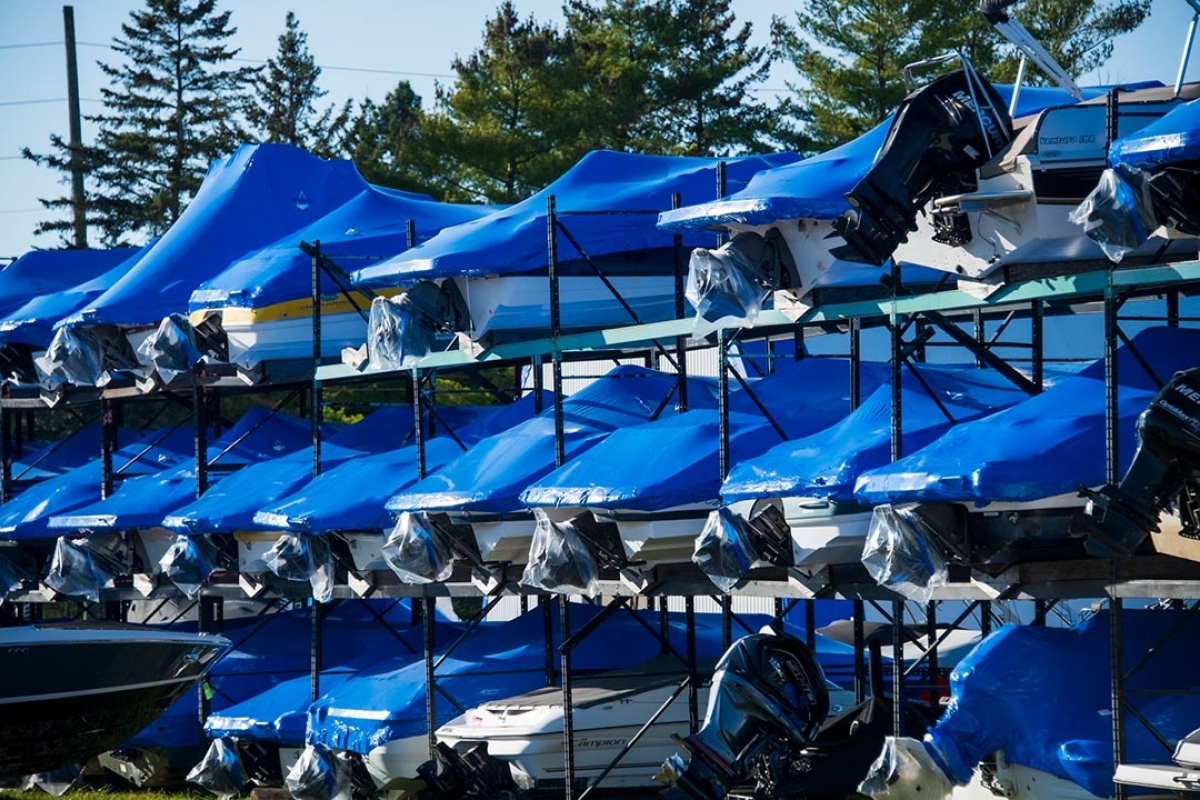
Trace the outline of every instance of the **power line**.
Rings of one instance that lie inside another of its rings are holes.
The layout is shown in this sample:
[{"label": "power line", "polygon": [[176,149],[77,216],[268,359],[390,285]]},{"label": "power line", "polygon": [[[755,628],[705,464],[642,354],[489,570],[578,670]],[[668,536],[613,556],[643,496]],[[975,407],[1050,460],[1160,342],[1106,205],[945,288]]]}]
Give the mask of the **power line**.
[{"label": "power line", "polygon": [[[30,105],[35,104],[62,103],[67,102],[67,98],[50,98],[8,101],[4,101],[0,102],[0,106]],[[103,100],[94,98],[81,98],[82,102],[97,103],[103,103]]]},{"label": "power line", "polygon": [[[449,73],[437,73],[397,70],[329,65],[321,65],[316,65],[323,71],[343,71],[392,75],[437,78],[452,78],[456,75]],[[262,59],[233,58],[232,61],[262,65],[268,62]]]},{"label": "power line", "polygon": [[64,44],[61,40],[56,42],[17,43],[2,45],[0,45],[0,50],[35,48],[53,46],[60,46]]}]

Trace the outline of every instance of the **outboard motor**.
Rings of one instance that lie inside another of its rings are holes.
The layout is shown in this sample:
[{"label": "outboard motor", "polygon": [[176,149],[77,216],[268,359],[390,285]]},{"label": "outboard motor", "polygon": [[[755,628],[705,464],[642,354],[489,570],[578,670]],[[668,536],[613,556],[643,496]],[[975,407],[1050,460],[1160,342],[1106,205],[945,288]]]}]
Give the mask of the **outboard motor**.
[{"label": "outboard motor", "polygon": [[1198,485],[1195,477],[1200,469],[1200,367],[1176,373],[1140,415],[1137,422],[1139,444],[1131,464],[1119,485],[1108,484],[1097,491],[1082,489],[1081,494],[1090,500],[1088,510],[1073,517],[1072,533],[1086,539],[1085,545],[1090,555],[1101,557],[1125,556],[1133,553],[1150,532],[1158,532],[1159,514],[1175,505],[1178,509],[1184,538],[1200,538],[1200,519],[1197,515]]},{"label": "outboard motor", "polygon": [[677,785],[695,800],[721,800],[729,789],[749,776],[748,764],[756,757],[780,746],[801,747],[812,742],[829,711],[829,697],[824,675],[813,654],[800,640],[785,634],[753,634],[735,642],[716,665],[705,719],[700,731],[680,741],[692,756],[688,766],[677,776]]},{"label": "outboard motor", "polygon": [[837,258],[882,265],[916,227],[917,212],[936,196],[974,189],[975,171],[1012,140],[1012,121],[997,90],[967,64],[963,69],[944,76],[907,96],[899,107],[879,155],[870,170],[845,197],[853,208],[833,223],[847,244],[831,250]]}]

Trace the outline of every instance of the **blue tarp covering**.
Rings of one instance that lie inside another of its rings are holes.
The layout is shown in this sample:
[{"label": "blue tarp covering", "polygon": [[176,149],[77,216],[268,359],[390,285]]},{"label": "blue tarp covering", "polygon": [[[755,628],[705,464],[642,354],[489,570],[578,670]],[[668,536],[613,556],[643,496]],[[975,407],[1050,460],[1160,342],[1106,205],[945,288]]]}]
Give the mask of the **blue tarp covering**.
[{"label": "blue tarp covering", "polygon": [[[721,200],[689,205],[659,214],[659,226],[668,230],[685,231],[729,224],[763,225],[782,220],[805,218],[827,220],[836,218],[849,209],[845,196],[861,179],[871,167],[891,125],[890,118],[851,142],[809,159],[763,172],[753,178],[744,190],[732,192]],[[1020,92],[1015,117],[1023,116],[1051,106],[1072,103],[1070,96],[1062,89],[1025,87]],[[1089,88],[1084,90],[1085,99],[1102,96],[1107,88]],[[1011,98],[1012,86],[996,86],[1006,103]]]},{"label": "blue tarp covering", "polygon": [[[305,686],[305,697],[300,709],[301,736],[297,743],[303,739],[303,711],[307,706],[310,681],[311,609],[303,608],[258,616],[225,619],[221,633],[234,644],[208,671],[205,681],[211,691],[210,708],[214,715],[249,702],[295,680]],[[412,635],[412,613],[408,600],[364,600],[327,607],[322,623],[321,663],[331,672],[346,671],[346,664],[359,659],[398,656],[412,652],[416,658],[422,652],[420,640]],[[198,692],[194,688],[173,704],[158,719],[123,745],[127,747],[181,747],[203,743],[204,736],[198,716]],[[194,630],[195,622],[173,627]],[[407,648],[389,628],[410,644]]]},{"label": "blue tarp covering", "polygon": [[[160,525],[165,514],[195,496],[197,477],[193,459],[155,474],[129,478],[108,498],[51,517],[48,528],[59,531],[147,528]],[[241,419],[208,447],[207,456],[212,480],[219,478],[222,471],[274,460],[295,451],[311,441],[311,421],[279,413],[272,413],[264,407],[252,407]]]},{"label": "blue tarp covering", "polygon": [[[415,445],[393,451],[354,459],[323,473],[296,491],[280,497],[273,503],[264,502],[254,520],[258,527],[284,528],[311,533],[318,533],[335,530],[378,530],[390,527],[392,518],[385,505],[389,497],[417,482],[417,452]],[[484,408],[487,413],[468,424],[453,427],[455,435],[467,448],[487,437],[498,434],[532,418],[535,406],[534,395],[530,395],[508,406]],[[464,453],[463,448],[451,437],[443,433],[425,442],[425,465],[428,475]],[[543,394],[544,408],[553,403],[552,395]]]},{"label": "blue tarp covering", "polygon": [[[1079,487],[1101,485],[1105,480],[1105,389],[1102,360],[1032,398],[988,417],[959,425],[931,444],[895,463],[864,472],[858,479],[855,494],[860,501],[871,504],[939,500],[984,503],[996,501],[1029,501],[1077,491]],[[1200,329],[1151,328],[1138,334],[1131,343],[1156,372],[1157,381],[1149,375],[1126,346],[1118,351],[1118,451],[1122,473],[1133,457],[1137,443],[1135,420],[1159,389],[1176,371],[1200,365]]]},{"label": "blue tarp covering", "polygon": [[[478,218],[496,209],[490,207],[440,203],[427,196],[367,185],[359,195],[312,224],[238,260],[218,275],[203,283],[191,293],[190,310],[227,307],[261,308],[284,301],[310,299],[312,291],[312,257],[300,250],[298,243],[320,241],[320,253],[345,271],[392,257],[407,249],[407,222],[412,219],[419,242],[427,240],[443,228]],[[327,294],[336,290],[327,277],[325,284]]]},{"label": "blue tarp covering", "polygon": [[102,250],[36,250],[28,252],[0,271],[0,315],[7,315],[34,298],[59,292],[96,277],[130,258],[137,251],[131,247]]},{"label": "blue tarp covering", "polygon": [[[458,510],[506,514],[524,509],[518,496],[525,488],[555,468],[554,408],[547,408],[542,414],[501,434],[483,440],[437,472],[391,498],[386,507],[393,512]],[[648,421],[665,400],[664,415],[674,413],[676,377],[639,367],[621,366],[563,401],[564,449],[568,460],[588,450],[616,430]],[[715,383],[695,379],[689,385],[689,406],[715,408]]]},{"label": "blue tarp covering", "polygon": [[128,272],[86,308],[61,320],[56,327],[78,324],[134,325],[155,322],[173,312],[186,312],[192,289],[220,272],[235,259],[312,223],[365,189],[365,182],[348,160],[325,161],[293,146],[278,144],[243,145],[229,157],[214,161],[193,201],[153,248]]},{"label": "blue tarp covering", "polygon": [[[951,676],[951,699],[947,710],[926,736],[926,747],[954,781],[966,785],[979,761],[1002,747],[1007,762],[1035,768],[1076,783],[1098,797],[1115,797],[1112,737],[1109,612],[1105,610],[1070,628],[1015,626],[996,630],[957,665]],[[1126,675],[1124,698],[1172,744],[1195,729],[1200,715],[1200,682],[1188,667],[1200,657],[1200,616],[1185,611],[1125,610],[1122,618],[1124,665]],[[1143,725],[1127,716],[1125,728],[1127,763],[1167,763],[1171,753]],[[1176,624],[1183,626],[1167,638]],[[1137,690],[1152,690],[1153,694],[1139,694]]]},{"label": "blue tarp covering", "polygon": [[[281,458],[258,464],[253,464],[216,483],[200,498],[171,510],[161,522],[165,527],[185,534],[225,533],[262,528],[254,522],[254,514],[262,507],[297,490],[313,480],[313,453],[311,445]],[[342,430],[322,443],[322,469],[329,471],[344,463],[407,447],[412,435],[414,415],[409,407],[386,407],[377,410],[359,422]],[[439,412],[446,423],[456,429],[490,413],[491,407],[448,407]]]},{"label": "blue tarp covering", "polygon": [[[641,425],[615,431],[600,444],[529,486],[520,498],[528,506],[582,506],[655,512],[681,505],[715,501],[720,487],[719,454],[719,413],[713,409],[699,409]],[[749,384],[754,395],[789,437],[804,436],[825,428],[850,412],[850,366],[847,360],[808,358],[797,361],[779,361],[776,373]],[[730,464],[758,455],[781,439],[744,390],[730,392]],[[861,383],[868,392],[887,376],[887,365],[867,362],[861,365]]]},{"label": "blue tarp covering", "polygon": [[[48,522],[52,516],[69,512],[100,500],[102,465],[98,459],[66,472],[47,479],[27,489],[18,496],[0,507],[0,539],[33,540],[56,536],[57,532],[48,530]],[[157,474],[182,464],[194,457],[193,431],[184,425],[145,433],[136,441],[119,448],[113,455],[114,480],[120,480],[142,475]]]},{"label": "blue tarp covering", "polygon": [[[751,499],[792,496],[845,500],[853,499],[855,480],[863,470],[889,463],[891,455],[891,381],[872,392],[855,411],[833,426],[812,435],[775,446],[758,457],[735,463],[720,491],[725,504]],[[902,371],[901,388],[902,452],[913,452],[946,432],[952,425],[942,407],[958,424],[1024,400],[1029,397],[995,371],[919,365],[920,375],[933,394],[928,393],[911,369]]]},{"label": "blue tarp covering", "polygon": [[[363,670],[314,702],[309,710],[308,743],[365,754],[387,741],[426,734],[425,663],[400,660],[382,662]],[[511,621],[475,631],[437,669],[438,685],[467,708],[492,700],[516,695],[546,686],[543,611],[536,608]],[[580,670],[612,669],[636,665],[661,653],[661,645],[644,626],[625,612],[617,612],[572,649],[572,668]],[[697,615],[696,622],[697,656],[714,659],[723,653],[720,615]],[[602,609],[597,606],[571,604],[569,614],[571,631],[576,631]],[[460,712],[441,693],[435,694],[436,724],[444,724]],[[681,616],[671,618],[669,637],[677,652],[686,652],[685,627]],[[551,606],[555,619],[551,627],[555,649],[560,642],[559,603]],[[639,612],[652,630],[658,630],[658,612]]]},{"label": "blue tarp covering", "polygon": [[1148,170],[1164,164],[1200,158],[1200,100],[1194,100],[1180,106],[1131,135],[1114,141],[1109,148],[1109,164],[1114,167],[1122,164],[1139,169]]},{"label": "blue tarp covering", "polygon": [[117,250],[107,252],[123,253],[124,257],[117,263],[98,275],[74,285],[66,286],[56,291],[42,293],[0,317],[0,341],[47,347],[54,337],[54,323],[84,308],[107,290],[135,266],[138,262],[153,247],[153,242],[139,249]]},{"label": "blue tarp covering", "polygon": [[[570,212],[653,212],[671,207],[671,194],[680,193],[684,203],[696,203],[713,196],[717,159],[632,154],[595,150],[540,192],[519,203],[478,220],[445,230],[433,239],[389,261],[357,270],[352,276],[356,284],[372,287],[395,286],[420,279],[471,275],[524,273],[547,268],[547,198],[554,195],[560,219],[589,257],[672,248],[671,235],[655,229],[655,213],[586,214],[573,217]],[[797,160],[792,153],[725,159],[729,189],[740,188],[756,172]],[[563,244],[558,257],[564,263],[580,258],[573,247]],[[686,241],[687,246],[712,245],[711,235]]]},{"label": "blue tarp covering", "polygon": [[[52,443],[28,447],[24,455],[13,460],[12,476],[15,481],[39,481],[68,471],[100,457],[101,447],[101,423],[91,423],[72,434]],[[118,447],[145,436],[145,432],[140,430],[118,429],[117,434]]]}]

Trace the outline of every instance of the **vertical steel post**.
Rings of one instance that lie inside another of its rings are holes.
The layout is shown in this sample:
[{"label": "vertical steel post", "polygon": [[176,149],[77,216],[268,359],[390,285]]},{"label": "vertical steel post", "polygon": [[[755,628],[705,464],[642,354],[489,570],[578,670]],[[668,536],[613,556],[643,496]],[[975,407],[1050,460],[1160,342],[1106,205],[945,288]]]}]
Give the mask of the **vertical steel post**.
[{"label": "vertical steel post", "polygon": [[727,477],[730,467],[729,407],[728,346],[728,333],[723,329],[717,331],[718,341],[718,401],[719,423],[719,476],[722,481]]},{"label": "vertical steel post", "polygon": [[[685,297],[685,282],[683,258],[683,236],[677,233],[672,236],[673,248],[675,308],[675,319],[683,319],[686,312]],[[676,360],[678,364],[679,396],[679,405],[682,412],[688,411],[688,372],[687,361],[686,336],[677,336],[676,341]],[[681,208],[681,194],[673,193],[671,199],[671,209]]]},{"label": "vertical steel post", "polygon": [[311,617],[310,666],[310,701],[314,701],[320,697],[320,674],[323,663],[323,632],[324,604],[313,601]]},{"label": "vertical steel post", "polygon": [[[974,339],[978,344],[983,345],[986,334],[981,309],[976,308],[972,310],[972,316],[974,332]],[[984,366],[981,358],[976,353],[975,360],[975,366],[978,370]]]},{"label": "vertical steel post", "polygon": [[571,650],[566,644],[570,637],[569,608],[568,595],[559,595],[560,611],[562,692],[563,704],[563,728],[565,763],[565,800],[573,800],[574,794],[575,764],[575,753],[573,735],[573,706],[571,676]]},{"label": "vertical steel post", "polygon": [[102,411],[101,428],[101,499],[111,496],[114,487],[113,458],[116,447],[116,426],[114,402],[108,398],[103,398],[101,402]]},{"label": "vertical steel post", "polygon": [[[1109,599],[1110,621],[1110,676],[1114,765],[1120,765],[1126,761],[1126,745],[1124,731],[1124,680],[1123,645],[1123,600],[1117,596]],[[1116,800],[1125,800],[1128,796],[1128,788],[1123,784],[1114,784],[1117,790]]]},{"label": "vertical steel post", "polygon": [[905,634],[904,625],[905,605],[903,600],[898,599],[893,601],[893,617],[892,621],[893,635],[892,691],[893,701],[893,734],[897,736],[904,736],[904,713],[906,701],[904,688],[904,640]]},{"label": "vertical steel post", "polygon": [[416,458],[417,480],[423,479],[427,475],[426,462],[426,447],[421,382],[421,370],[414,366],[411,373],[412,389],[412,397],[414,420],[414,442],[416,450]]},{"label": "vertical steel post", "polygon": [[991,601],[980,601],[980,624],[981,638],[985,638],[991,633],[992,627],[992,620]]},{"label": "vertical steel post", "polygon": [[1118,423],[1117,348],[1118,331],[1117,312],[1118,306],[1112,284],[1112,271],[1108,272],[1108,284],[1104,299],[1104,363],[1105,385],[1105,454],[1106,480],[1110,483],[1116,483],[1118,479],[1119,456]]},{"label": "vertical steel post", "polygon": [[731,597],[727,594],[722,594],[720,601],[722,620],[722,642],[723,650],[728,650],[732,643],[732,616]]},{"label": "vertical steel post", "polygon": [[902,456],[902,427],[901,382],[902,343],[900,322],[896,307],[899,276],[899,266],[892,258],[891,265],[891,301],[889,306],[890,348],[891,413],[890,417],[891,451],[891,461],[898,461]]},{"label": "vertical steel post", "polygon": [[564,431],[562,356],[559,346],[561,319],[560,296],[557,269],[557,251],[556,208],[554,194],[547,197],[547,236],[550,301],[549,305],[552,348],[553,389],[554,395],[555,459],[556,466],[562,466],[565,462],[565,452]]},{"label": "vertical steel post", "polygon": [[311,266],[312,290],[312,379],[310,389],[310,430],[313,449],[313,475],[318,476],[321,471],[321,439],[320,432],[322,416],[322,386],[317,376],[320,364],[322,347],[321,275],[322,269],[320,240],[313,240]]},{"label": "vertical steel post", "polygon": [[850,386],[850,402],[851,410],[857,409],[861,402],[861,329],[860,320],[856,317],[852,317],[849,321],[849,332]]},{"label": "vertical steel post", "polygon": [[538,602],[542,610],[544,652],[545,660],[546,686],[554,685],[557,668],[555,661],[553,621],[553,603],[547,598],[543,598]]},{"label": "vertical steel post", "polygon": [[194,432],[194,446],[196,482],[196,496],[200,497],[207,490],[209,483],[207,451],[208,427],[208,407],[205,387],[198,383],[194,383],[192,388]]},{"label": "vertical steel post", "polygon": [[809,598],[804,600],[806,644],[811,651],[815,654],[817,645],[816,638],[816,608],[814,599]]},{"label": "vertical steel post", "polygon": [[1168,326],[1174,328],[1179,326],[1180,319],[1179,290],[1172,288],[1167,290],[1166,297],[1166,317]]},{"label": "vertical steel post", "polygon": [[931,677],[930,684],[930,701],[936,705],[940,699],[941,688],[939,682],[939,664],[938,651],[936,646],[938,637],[937,620],[937,600],[932,600],[927,603],[926,614],[926,631],[929,651],[926,657],[926,664],[928,672]]},{"label": "vertical steel post", "polygon": [[436,679],[434,667],[434,652],[436,647],[434,622],[436,609],[434,598],[430,597],[422,597],[423,611],[422,619],[425,668],[426,691],[427,742],[431,759],[435,758],[436,748],[436,740],[435,731],[437,726],[435,696]]},{"label": "vertical steel post", "polygon": [[689,733],[694,735],[699,729],[700,722],[699,711],[698,678],[695,619],[695,602],[693,596],[687,595],[685,601],[686,655],[689,680],[688,693],[689,725]]},{"label": "vertical steel post", "polygon": [[866,700],[866,667],[864,653],[865,641],[865,632],[864,619],[865,605],[862,599],[856,598],[853,602],[854,669],[854,689],[857,703]]}]

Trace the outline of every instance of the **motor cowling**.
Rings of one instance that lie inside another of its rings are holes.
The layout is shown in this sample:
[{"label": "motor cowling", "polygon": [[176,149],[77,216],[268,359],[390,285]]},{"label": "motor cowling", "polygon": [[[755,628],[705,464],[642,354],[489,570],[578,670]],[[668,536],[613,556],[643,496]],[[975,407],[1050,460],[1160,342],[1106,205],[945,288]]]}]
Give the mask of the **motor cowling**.
[{"label": "motor cowling", "polygon": [[904,98],[874,165],[845,198],[853,208],[833,223],[847,245],[831,249],[836,258],[882,265],[916,227],[916,215],[932,198],[948,192],[962,191],[975,183],[974,171],[1012,141],[1012,121],[996,89],[972,70],[960,70],[942,77]]},{"label": "motor cowling", "polygon": [[720,800],[730,787],[746,778],[746,765],[754,755],[782,740],[796,749],[812,744],[829,710],[829,697],[824,674],[812,653],[800,640],[785,634],[754,634],[736,641],[717,664],[705,719],[700,731],[682,740],[692,757],[685,771],[677,778],[677,785],[695,800]]},{"label": "motor cowling", "polygon": [[[1108,484],[1098,491],[1082,490],[1090,501],[1088,509],[1073,519],[1073,532],[1086,538],[1086,548],[1091,555],[1103,557],[1125,556],[1133,553],[1150,532],[1157,532],[1160,513],[1179,503],[1190,503],[1195,492],[1193,474],[1200,469],[1200,367],[1176,373],[1139,416],[1137,423],[1139,444],[1129,468],[1118,485]],[[1188,515],[1181,515],[1186,530],[1191,525]]]}]

